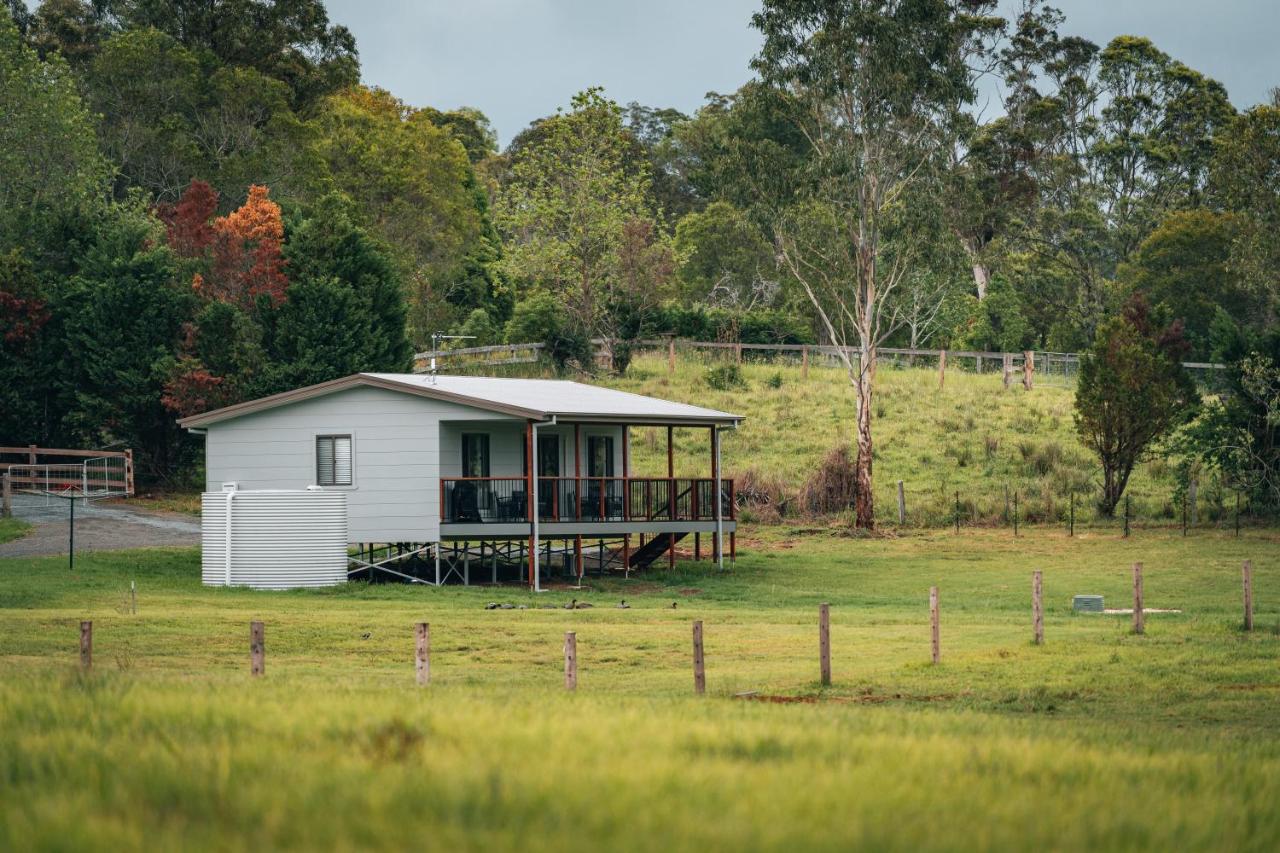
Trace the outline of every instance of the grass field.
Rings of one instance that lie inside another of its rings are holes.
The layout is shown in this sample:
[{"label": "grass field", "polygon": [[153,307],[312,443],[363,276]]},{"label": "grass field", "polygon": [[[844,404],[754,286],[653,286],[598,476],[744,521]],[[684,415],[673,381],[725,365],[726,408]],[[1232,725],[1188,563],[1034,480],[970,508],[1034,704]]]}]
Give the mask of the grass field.
[{"label": "grass field", "polygon": [[14,518],[0,518],[0,544],[15,540],[25,535],[31,528],[30,524],[20,519]]},{"label": "grass field", "polygon": [[[1018,383],[1006,390],[998,371],[976,374],[952,368],[940,390],[936,368],[895,368],[887,363],[878,370],[874,412],[877,514],[882,522],[896,524],[896,481],[905,481],[910,525],[944,526],[953,522],[958,491],[963,522],[990,525],[1004,521],[1005,489],[1019,494],[1021,518],[1035,522],[1066,522],[1071,494],[1077,494],[1077,517],[1094,520],[1093,504],[1101,478],[1095,457],[1080,444],[1073,422],[1074,387],[1039,383],[1028,393]],[[623,377],[598,377],[602,384],[747,415],[742,428],[726,437],[722,449],[726,474],[741,479],[746,475],[791,499],[836,444],[852,445],[856,405],[844,371],[814,363],[805,379],[798,363],[745,361],[741,368],[743,386],[718,390],[708,383],[709,369],[730,363],[730,357],[682,352],[675,373],[669,375],[665,355],[640,355]],[[1161,456],[1139,466],[1129,485],[1134,517],[1180,523],[1182,498],[1175,475],[1178,460]],[[1208,473],[1197,472],[1201,521],[1230,525],[1237,498]],[[705,477],[709,464],[706,430],[677,430],[677,475]],[[662,430],[635,430],[634,465],[640,476],[666,474],[665,435]],[[748,516],[773,521],[773,514],[748,510]]]},{"label": "grass field", "polygon": [[[1280,568],[1276,535],[1249,529],[1240,540],[1213,532],[1184,537],[1142,530],[1126,541],[1097,530],[1072,540],[1053,529],[1033,528],[1016,541],[998,529],[859,539],[775,527],[749,539],[733,572],[718,576],[703,563],[536,597],[522,590],[353,585],[328,591],[276,593],[201,588],[193,551],[138,551],[84,556],[71,575],[60,558],[0,561],[0,849],[275,848],[604,849],[814,849],[857,846],[900,849],[1275,849],[1280,843]],[[1146,636],[1132,635],[1127,617],[1072,614],[1071,595],[1099,592],[1111,607],[1127,605],[1132,561],[1145,562],[1147,606],[1184,612],[1149,616]],[[835,684],[817,684],[816,605],[831,602]],[[413,686],[412,624],[432,623],[433,685]],[[692,696],[690,623],[705,621],[708,696]],[[1047,644],[1030,643],[1030,571],[1044,570]],[[1241,632],[1240,560],[1254,559],[1258,631]],[[930,665],[927,589],[941,588],[943,663]],[[248,621],[266,621],[266,676],[248,677]],[[576,630],[581,670],[576,695],[562,690],[562,639]],[[95,667],[87,676],[76,670],[77,623],[93,619]],[[591,610],[541,609],[575,599],[593,602]],[[485,610],[490,600],[527,605],[525,610]],[[130,613],[129,581],[138,582],[138,613]],[[734,698],[747,690],[775,701]]]}]

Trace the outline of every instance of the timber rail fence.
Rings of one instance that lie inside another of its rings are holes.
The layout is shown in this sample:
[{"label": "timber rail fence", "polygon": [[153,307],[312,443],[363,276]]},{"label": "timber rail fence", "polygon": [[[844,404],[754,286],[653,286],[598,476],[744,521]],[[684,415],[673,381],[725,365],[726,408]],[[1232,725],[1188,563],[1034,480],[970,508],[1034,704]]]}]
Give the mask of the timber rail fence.
[{"label": "timber rail fence", "polygon": [[[1006,388],[1016,382],[1029,390],[1037,380],[1054,383],[1073,382],[1079,371],[1080,353],[1029,350],[1017,352],[881,347],[877,349],[877,361],[900,366],[937,366],[943,376],[948,366],[984,373],[993,372],[1003,375]],[[739,365],[745,360],[786,360],[798,362],[806,373],[811,362],[832,365],[840,364],[842,353],[854,359],[858,357],[858,348],[816,344],[777,344],[689,340],[672,337],[626,341],[634,350],[667,354],[668,370],[673,372],[680,353],[704,352],[728,355]],[[547,347],[541,343],[520,343],[423,351],[414,355],[414,372],[429,372],[433,359],[438,369],[468,369],[538,363]],[[1223,364],[1204,362],[1184,362],[1183,366],[1203,383],[1227,367]],[[597,363],[609,364],[609,352],[603,340],[592,340]]]}]

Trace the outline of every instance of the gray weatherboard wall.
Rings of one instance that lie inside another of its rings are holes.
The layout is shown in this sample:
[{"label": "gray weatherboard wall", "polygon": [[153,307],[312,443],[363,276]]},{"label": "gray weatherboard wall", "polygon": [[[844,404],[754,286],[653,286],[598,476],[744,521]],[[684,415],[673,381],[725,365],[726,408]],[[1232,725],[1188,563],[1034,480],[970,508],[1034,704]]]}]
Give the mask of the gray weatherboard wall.
[{"label": "gray weatherboard wall", "polygon": [[374,387],[361,386],[214,423],[206,427],[206,490],[219,492],[223,482],[235,481],[241,489],[301,489],[316,482],[315,435],[351,434],[353,449],[353,484],[348,487],[325,487],[348,492],[348,535],[351,542],[413,541],[427,542],[439,540],[440,421],[506,422],[514,429],[522,428],[523,420],[477,408]]}]

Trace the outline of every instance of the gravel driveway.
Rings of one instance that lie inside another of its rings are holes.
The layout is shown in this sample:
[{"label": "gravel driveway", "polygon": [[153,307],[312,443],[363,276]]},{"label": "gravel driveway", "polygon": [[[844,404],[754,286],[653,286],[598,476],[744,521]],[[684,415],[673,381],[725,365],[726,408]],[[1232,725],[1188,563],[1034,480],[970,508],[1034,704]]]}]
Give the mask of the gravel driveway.
[{"label": "gravel driveway", "polygon": [[[198,519],[183,514],[134,509],[117,503],[110,506],[78,501],[75,508],[75,546],[77,552],[167,546],[194,546],[200,543],[200,524]],[[18,494],[14,496],[14,516],[34,524],[33,528],[26,536],[0,545],[0,558],[66,554],[68,549],[68,506],[65,500]]]}]

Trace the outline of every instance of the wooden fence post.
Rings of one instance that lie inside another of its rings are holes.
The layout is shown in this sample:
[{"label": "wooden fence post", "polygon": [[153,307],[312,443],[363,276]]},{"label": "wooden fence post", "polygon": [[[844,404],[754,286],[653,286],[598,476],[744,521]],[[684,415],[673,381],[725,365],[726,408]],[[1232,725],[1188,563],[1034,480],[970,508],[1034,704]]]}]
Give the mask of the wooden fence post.
[{"label": "wooden fence post", "polygon": [[693,653],[694,683],[695,693],[701,695],[705,693],[705,681],[703,639],[703,624],[700,620],[694,622],[692,627],[693,639]]},{"label": "wooden fence post", "polygon": [[939,389],[943,389],[945,382],[946,361],[947,361],[946,349],[940,351],[939,358]]},{"label": "wooden fence post", "polygon": [[0,517],[5,518],[12,517],[12,490],[9,472],[0,474]]},{"label": "wooden fence post", "polygon": [[83,670],[87,670],[91,669],[92,663],[92,621],[80,621],[80,665]]},{"label": "wooden fence post", "polygon": [[429,623],[420,622],[415,625],[416,645],[415,655],[416,669],[416,678],[418,686],[426,686],[430,681],[430,662],[429,658],[430,652]]},{"label": "wooden fence post", "polygon": [[575,691],[577,686],[577,665],[576,632],[566,632],[564,642],[565,690]]},{"label": "wooden fence post", "polygon": [[1033,387],[1034,359],[1034,351],[1024,351],[1023,380],[1024,389],[1030,391]]},{"label": "wooden fence post", "polygon": [[906,509],[904,481],[900,480],[897,483],[898,519],[900,525],[905,525],[906,519]]},{"label": "wooden fence post", "polygon": [[1244,560],[1242,568],[1244,611],[1244,631],[1253,631],[1252,564],[1250,560]]},{"label": "wooden fence post", "polygon": [[1033,596],[1033,628],[1035,644],[1040,645],[1044,643],[1043,611],[1042,598],[1042,572],[1038,570],[1033,572],[1032,592]]},{"label": "wooden fence post", "polygon": [[735,344],[735,363],[740,366],[742,362],[742,344],[739,342]]},{"label": "wooden fence post", "polygon": [[807,380],[809,376],[809,350],[807,345],[802,345],[802,378]]},{"label": "wooden fence post", "polygon": [[827,602],[819,605],[819,634],[820,672],[822,685],[827,686],[831,685],[830,634],[830,620],[829,616],[830,606]]},{"label": "wooden fence post", "polygon": [[932,662],[937,665],[940,660],[940,637],[939,614],[938,587],[934,586],[930,588],[929,600],[931,623],[931,646]]},{"label": "wooden fence post", "polygon": [[1003,353],[1003,385],[1005,389],[1009,388],[1012,382],[1013,372],[1013,357],[1011,353]]},{"label": "wooden fence post", "polygon": [[264,670],[264,626],[262,621],[251,621],[251,641],[250,645],[251,657],[251,675],[255,677],[263,676]]},{"label": "wooden fence post", "polygon": [[1136,561],[1133,565],[1133,633],[1138,634],[1144,634],[1143,590],[1143,564]]},{"label": "wooden fence post", "polygon": [[673,337],[668,340],[668,370],[669,374],[674,374],[675,370],[676,355],[675,352],[675,338]]}]

